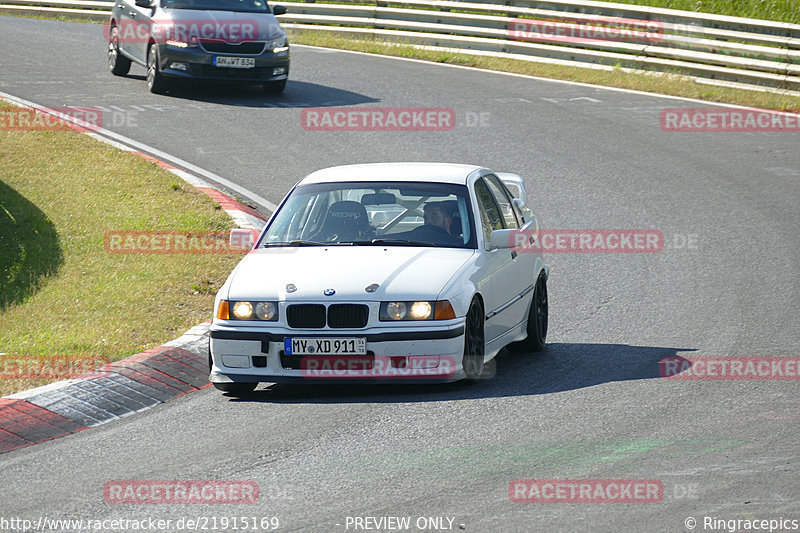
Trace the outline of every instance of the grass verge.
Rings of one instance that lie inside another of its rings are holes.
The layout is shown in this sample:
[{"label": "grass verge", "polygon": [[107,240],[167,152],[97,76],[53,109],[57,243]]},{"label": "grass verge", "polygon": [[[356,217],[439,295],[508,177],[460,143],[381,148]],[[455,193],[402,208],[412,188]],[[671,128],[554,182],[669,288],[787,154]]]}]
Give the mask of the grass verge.
[{"label": "grass verge", "polygon": [[568,66],[554,65],[511,59],[481,56],[452,52],[443,52],[417,49],[410,45],[401,43],[391,43],[375,39],[354,39],[337,35],[330,32],[292,29],[290,25],[283,25],[293,43],[418,59],[441,63],[460,65],[520,74],[650,92],[682,97],[775,110],[800,112],[800,97],[789,95],[708,85],[678,76],[647,74],[616,69],[610,71]]},{"label": "grass verge", "polygon": [[619,3],[706,13],[778,21],[792,23],[800,23],[800,1],[795,0],[665,0],[600,0]]},{"label": "grass verge", "polygon": [[[73,131],[0,131],[0,326],[0,353],[24,357],[106,358],[114,360],[154,347],[183,333],[188,328],[211,317],[214,294],[241,256],[234,254],[109,254],[104,247],[104,237],[107,231],[140,230],[224,231],[234,226],[220,206],[167,171],[138,156],[118,150]],[[6,367],[6,379],[0,380],[0,396],[41,384],[45,381],[10,377]],[[0,102],[0,112],[18,110]]]}]

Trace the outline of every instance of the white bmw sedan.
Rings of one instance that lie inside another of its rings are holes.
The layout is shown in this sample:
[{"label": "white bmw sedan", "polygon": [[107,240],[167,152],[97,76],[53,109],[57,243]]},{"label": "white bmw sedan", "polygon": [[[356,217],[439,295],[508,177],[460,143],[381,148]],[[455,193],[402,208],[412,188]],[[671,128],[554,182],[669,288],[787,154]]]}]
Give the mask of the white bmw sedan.
[{"label": "white bmw sedan", "polygon": [[521,177],[464,164],[390,163],[334,167],[314,172],[296,184],[273,215],[248,254],[238,264],[216,296],[214,317],[210,330],[210,381],[220,390],[236,394],[251,392],[259,382],[337,382],[370,381],[415,383],[478,379],[487,374],[485,366],[509,343],[531,352],[544,348],[548,322],[547,269],[540,252],[537,219],[525,205],[526,190]]}]

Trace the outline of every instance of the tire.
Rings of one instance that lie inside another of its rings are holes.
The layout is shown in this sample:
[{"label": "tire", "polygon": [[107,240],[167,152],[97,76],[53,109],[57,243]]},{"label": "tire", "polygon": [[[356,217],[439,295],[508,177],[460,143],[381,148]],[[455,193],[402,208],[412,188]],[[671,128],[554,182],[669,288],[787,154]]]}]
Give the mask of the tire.
[{"label": "tire", "polygon": [[113,26],[109,37],[108,50],[108,67],[112,74],[116,76],[124,76],[128,74],[131,66],[131,60],[124,56],[119,51],[119,31],[117,27]]},{"label": "tire", "polygon": [[540,274],[535,287],[531,303],[527,324],[527,338],[514,346],[516,351],[537,352],[544,349],[547,335],[549,315],[548,308],[548,299],[546,281],[544,274]]},{"label": "tire", "polygon": [[484,315],[482,305],[476,297],[472,302],[466,316],[464,339],[464,352],[462,361],[462,365],[467,379],[472,380],[480,379],[484,371],[485,344],[484,329]]},{"label": "tire", "polygon": [[229,393],[233,395],[242,395],[250,393],[254,391],[258,383],[240,382],[235,382],[233,383],[213,383],[214,387],[220,391]]},{"label": "tire", "polygon": [[158,52],[156,47],[153,43],[148,49],[147,60],[147,82],[148,88],[152,93],[159,94],[165,92],[169,84],[168,81],[158,68]]},{"label": "tire", "polygon": [[265,92],[272,94],[278,94],[283,92],[285,88],[287,81],[286,79],[276,82],[272,82],[263,84],[263,88]]}]

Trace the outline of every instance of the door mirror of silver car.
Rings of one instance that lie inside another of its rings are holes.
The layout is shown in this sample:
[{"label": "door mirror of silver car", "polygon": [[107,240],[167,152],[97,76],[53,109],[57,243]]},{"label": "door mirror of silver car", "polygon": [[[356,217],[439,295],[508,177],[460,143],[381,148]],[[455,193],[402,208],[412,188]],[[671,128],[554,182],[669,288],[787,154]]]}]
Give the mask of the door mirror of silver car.
[{"label": "door mirror of silver car", "polygon": [[272,11],[273,15],[277,16],[286,14],[287,10],[286,6],[280,5],[275,5],[273,6],[272,7]]},{"label": "door mirror of silver car", "polygon": [[139,7],[145,8],[149,8],[153,7],[153,0],[135,0],[135,5]]},{"label": "door mirror of silver car", "polygon": [[515,235],[521,233],[516,229],[502,229],[500,230],[492,230],[490,237],[490,249],[500,248],[501,249],[506,249],[515,247]]}]

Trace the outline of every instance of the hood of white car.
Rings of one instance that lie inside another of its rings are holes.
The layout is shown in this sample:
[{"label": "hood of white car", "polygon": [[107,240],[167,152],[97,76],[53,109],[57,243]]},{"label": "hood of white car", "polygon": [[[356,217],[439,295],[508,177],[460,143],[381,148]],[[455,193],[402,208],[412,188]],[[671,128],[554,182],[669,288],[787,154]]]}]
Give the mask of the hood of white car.
[{"label": "hood of white car", "polygon": [[[265,299],[318,301],[323,299],[333,301],[352,300],[417,299],[435,299],[453,276],[475,252],[469,249],[367,246],[343,246],[323,247],[275,247],[252,251],[244,258],[233,272],[229,281],[228,300],[252,299]],[[370,293],[365,289],[374,284],[378,286]],[[327,297],[324,292],[336,291]]]},{"label": "hood of white car", "polygon": [[182,35],[196,36],[202,39],[219,39],[232,44],[237,44],[244,41],[276,39],[284,35],[275,16],[270,13],[259,13],[207,10],[173,9],[165,9],[154,18],[162,32],[167,39],[174,33]]}]

